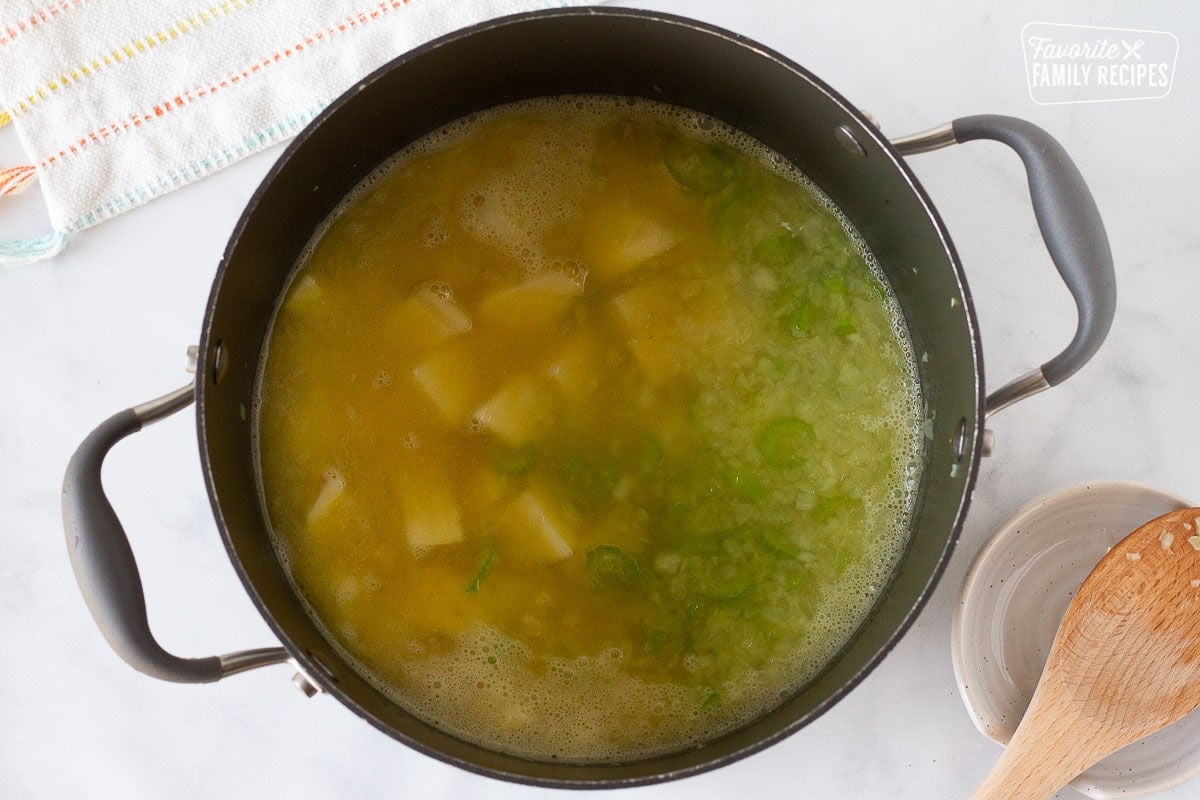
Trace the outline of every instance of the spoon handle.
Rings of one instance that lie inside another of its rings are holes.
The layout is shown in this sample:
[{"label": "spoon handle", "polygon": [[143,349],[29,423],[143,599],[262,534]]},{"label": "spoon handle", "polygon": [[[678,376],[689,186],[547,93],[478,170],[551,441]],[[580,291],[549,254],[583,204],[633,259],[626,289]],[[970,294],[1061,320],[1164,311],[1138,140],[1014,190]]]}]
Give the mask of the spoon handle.
[{"label": "spoon handle", "polygon": [[1102,749],[1098,752],[1088,736],[1080,736],[1081,728],[1087,729],[1069,710],[1050,702],[1039,702],[1038,694],[1053,694],[1040,685],[1027,711],[1003,754],[970,800],[1045,800],[1103,757],[1108,752]]},{"label": "spoon handle", "polygon": [[972,796],[971,800],[1046,800],[1087,768],[1090,764],[1077,764],[1067,752],[1065,761],[1049,761],[1037,758],[1033,752],[1013,751],[1011,743],[984,781]]}]

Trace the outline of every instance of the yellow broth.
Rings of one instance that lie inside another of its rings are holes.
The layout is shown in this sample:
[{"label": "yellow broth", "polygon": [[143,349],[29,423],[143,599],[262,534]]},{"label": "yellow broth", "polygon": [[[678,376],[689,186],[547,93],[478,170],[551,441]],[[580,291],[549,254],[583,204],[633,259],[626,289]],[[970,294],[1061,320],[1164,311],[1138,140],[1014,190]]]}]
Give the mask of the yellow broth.
[{"label": "yellow broth", "polygon": [[645,101],[572,97],[511,105],[450,126],[415,144],[367,180],[319,232],[295,274],[273,322],[256,412],[262,491],[280,557],[315,619],[358,670],[409,711],[465,739],[528,758],[582,762],[636,759],[697,745],[767,712],[826,665],[864,620],[906,543],[913,464],[919,459],[918,390],[898,307],[862,247],[830,204],[777,155],[706,118]]}]

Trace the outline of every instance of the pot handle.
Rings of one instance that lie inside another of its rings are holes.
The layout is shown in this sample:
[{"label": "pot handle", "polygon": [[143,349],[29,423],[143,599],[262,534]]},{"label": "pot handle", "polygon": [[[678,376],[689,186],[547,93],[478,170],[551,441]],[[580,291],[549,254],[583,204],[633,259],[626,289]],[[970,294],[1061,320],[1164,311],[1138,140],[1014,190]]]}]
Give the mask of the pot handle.
[{"label": "pot handle", "polygon": [[113,650],[134,668],[153,677],[180,683],[209,683],[241,671],[289,660],[287,651],[277,646],[202,658],[181,658],[166,652],[157,642],[149,628],[144,595],[137,564],[125,532],[103,490],[100,471],[105,457],[116,443],[145,426],[187,407],[194,401],[194,382],[182,388],[150,402],[119,412],[100,424],[81,444],[68,464],[62,491],[62,504],[67,546],[77,582],[93,618]]},{"label": "pot handle", "polygon": [[1078,312],[1078,327],[1070,344],[1049,362],[1001,387],[987,397],[986,412],[988,416],[1015,402],[1066,380],[1091,359],[1108,335],[1115,314],[1116,288],[1112,255],[1104,226],[1092,195],[1077,168],[1060,144],[1048,132],[1025,120],[999,115],[979,115],[960,118],[938,128],[892,142],[901,155],[919,154],[953,144],[982,139],[1000,141],[1015,150],[1025,165],[1034,212],[1043,238],[1055,266],[1073,296]]}]

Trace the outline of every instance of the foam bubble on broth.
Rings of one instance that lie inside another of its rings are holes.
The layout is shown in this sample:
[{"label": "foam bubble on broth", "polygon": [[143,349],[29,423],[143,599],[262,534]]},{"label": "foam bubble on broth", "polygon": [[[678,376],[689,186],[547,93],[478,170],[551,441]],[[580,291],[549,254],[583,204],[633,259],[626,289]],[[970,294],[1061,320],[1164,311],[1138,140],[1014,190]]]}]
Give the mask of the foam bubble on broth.
[{"label": "foam bubble on broth", "polygon": [[[393,636],[391,655],[363,657],[366,644],[379,636],[365,617],[362,624],[335,620],[329,606],[347,609],[389,591],[390,581],[366,566],[393,532],[377,518],[346,519],[335,533],[354,541],[344,567],[365,569],[324,590],[307,582],[319,554],[305,549],[320,532],[286,533],[288,517],[260,468],[258,477],[280,561],[327,638],[360,673],[410,712],[471,741],[528,758],[582,763],[642,758],[695,746],[738,727],[775,707],[835,658],[881,594],[906,545],[916,481],[905,467],[921,458],[920,409],[913,354],[897,301],[860,236],[827,198],[781,156],[711,118],[649,101],[599,96],[525,101],[460,120],[423,138],[378,169],[343,202],[306,248],[292,282],[312,263],[328,258],[329,240],[361,231],[352,212],[413,164],[469,143],[481,128],[523,122],[542,114],[569,115],[573,124],[513,146],[518,169],[483,168],[470,177],[455,205],[414,230],[413,243],[434,253],[464,240],[496,250],[518,283],[553,269],[587,290],[612,293],[641,279],[595,277],[586,258],[564,258],[546,243],[557,227],[571,222],[603,187],[592,174],[563,175],[562,164],[589,158],[594,144],[578,132],[595,131],[618,115],[646,124],[677,126],[696,141],[716,143],[750,157],[777,177],[803,188],[802,196],[841,228],[848,256],[881,285],[883,316],[867,319],[892,341],[882,361],[904,381],[827,450],[828,463],[806,464],[804,475],[775,474],[752,502],[723,486],[732,499],[721,507],[695,510],[697,528],[787,525],[786,509],[798,518],[814,514],[839,488],[838,470],[864,463],[887,473],[886,488],[823,512],[869,522],[862,545],[872,557],[850,561],[807,611],[807,629],[776,634],[794,646],[771,649],[768,665],[753,669],[722,667],[722,652],[691,652],[679,658],[678,674],[696,678],[692,684],[667,681],[653,668],[645,676],[629,671],[648,659],[633,643],[568,657],[537,651],[521,638],[539,639],[464,616],[462,627],[430,638]],[[819,413],[812,401],[777,376],[804,374],[804,359],[815,357],[801,331],[796,338],[771,340],[752,358],[744,355],[776,312],[761,305],[721,311],[716,334],[701,323],[680,323],[687,336],[706,345],[687,357],[688,377],[700,386],[692,424],[712,441],[721,465],[758,463],[763,419],[805,419]],[[771,617],[795,605],[794,588],[779,575],[764,573],[753,588],[764,630],[788,623]],[[414,285],[464,309],[472,309],[480,289],[445,270]],[[303,401],[273,395],[267,404],[262,387],[255,397],[254,430],[260,465],[281,439],[277,426],[264,438],[262,414],[274,408],[303,409]],[[730,286],[744,280],[767,294],[779,289],[780,278],[751,264],[744,251],[724,264]],[[397,450],[426,454],[445,438],[406,419],[395,421]],[[474,552],[455,561],[436,545],[414,552],[430,569],[468,576],[480,570]],[[401,390],[406,368],[387,367],[346,379],[361,380],[380,396]],[[670,566],[681,570],[708,557],[691,555],[641,565],[662,586],[672,586]],[[286,293],[272,324],[272,347],[260,368],[260,387],[267,385],[277,328],[287,330]],[[749,535],[724,539],[722,556],[736,560],[760,545]],[[628,404],[651,408],[670,387],[643,385]],[[344,444],[329,447],[341,475],[361,468]],[[512,576],[498,571],[511,565],[502,559],[479,590],[500,593]],[[887,465],[869,454],[875,434],[896,439]],[[711,604],[719,633],[725,604],[740,603],[737,584]],[[454,592],[438,587],[457,620],[466,582],[455,577]],[[355,407],[347,441],[379,410]],[[469,414],[462,430],[484,444],[490,435]],[[731,398],[752,398],[758,417],[749,421]],[[716,364],[711,348],[732,356],[737,375]],[[824,375],[853,395],[855,375]],[[583,517],[595,531],[610,523],[588,511]],[[827,556],[804,552],[780,558],[790,563]],[[782,230],[799,241],[807,232],[783,221]],[[292,480],[307,481],[302,465],[290,464]],[[350,478],[344,490],[352,504],[360,487]],[[626,352],[610,362],[633,368]],[[702,311],[711,304],[702,291],[695,302]],[[489,335],[475,325],[463,338]],[[733,668],[729,681],[708,680]],[[828,437],[830,428],[817,425],[816,437]]]}]

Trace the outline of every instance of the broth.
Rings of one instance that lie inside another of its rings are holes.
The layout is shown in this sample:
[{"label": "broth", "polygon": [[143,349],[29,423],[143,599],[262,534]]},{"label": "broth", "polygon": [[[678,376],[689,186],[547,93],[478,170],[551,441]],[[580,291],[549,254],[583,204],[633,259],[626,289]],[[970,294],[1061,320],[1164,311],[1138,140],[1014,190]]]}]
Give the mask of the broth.
[{"label": "broth", "polygon": [[920,401],[912,355],[897,304],[862,243],[821,193],[772,151],[706,117],[644,100],[591,96],[526,101],[474,116],[428,135],[372,174],[330,217],[301,260],[273,320],[255,414],[262,494],[279,557],[314,618],[359,672],[410,712],[466,740],[527,758],[585,763],[637,759],[696,746],[768,712],[827,665],[864,621],[907,543],[914,479],[921,454]]}]

